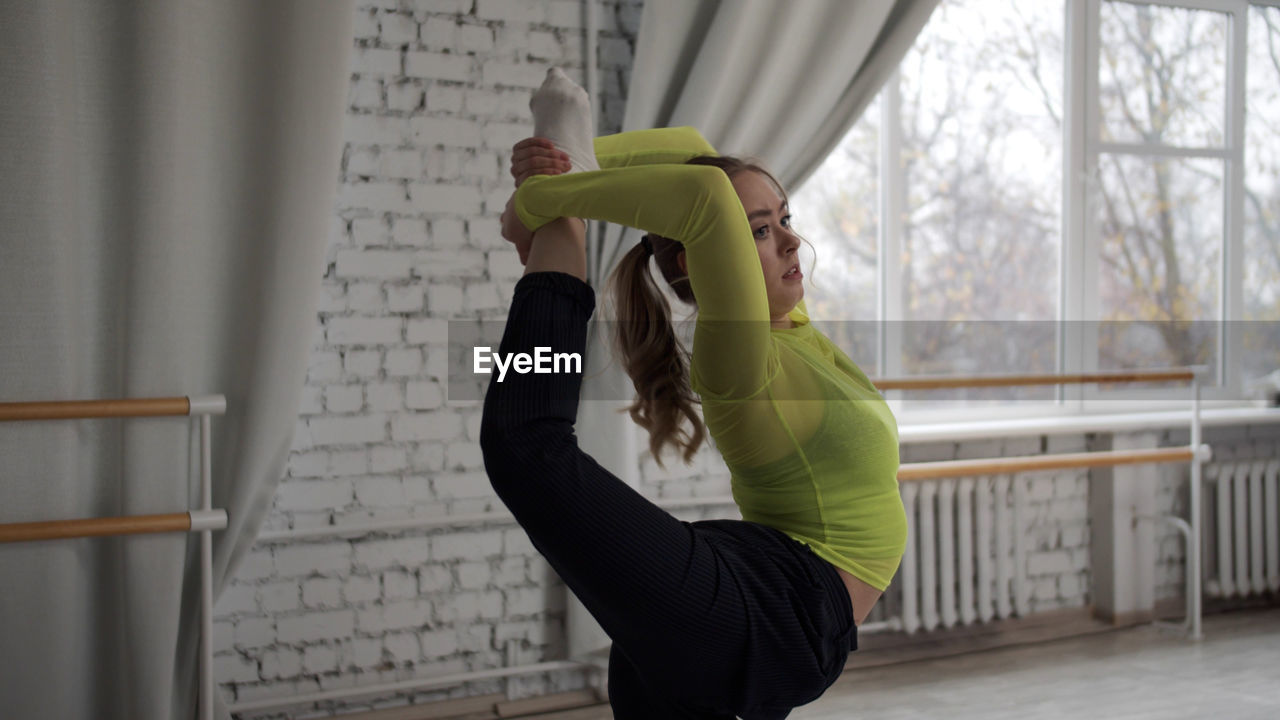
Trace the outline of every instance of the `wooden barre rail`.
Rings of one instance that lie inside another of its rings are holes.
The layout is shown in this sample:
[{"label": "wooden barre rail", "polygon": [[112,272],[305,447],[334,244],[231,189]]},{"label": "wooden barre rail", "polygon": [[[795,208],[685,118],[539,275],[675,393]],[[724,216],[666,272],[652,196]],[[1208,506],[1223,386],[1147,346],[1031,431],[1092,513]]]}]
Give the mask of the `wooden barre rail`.
[{"label": "wooden barre rail", "polygon": [[153,533],[182,532],[222,529],[227,525],[226,511],[220,510],[196,511],[162,514],[49,521],[0,524],[0,543],[20,542]]},{"label": "wooden barre rail", "polygon": [[1189,382],[1197,378],[1194,369],[1173,368],[1160,370],[1060,374],[1028,374],[972,376],[923,376],[900,378],[872,379],[873,384],[881,391],[894,390],[919,390],[973,387],[997,387],[1072,384],[1132,382],[1157,382],[1170,381]]},{"label": "wooden barre rail", "polygon": [[1152,463],[1189,462],[1196,458],[1196,450],[1192,445],[1148,450],[1118,451],[1098,451],[1094,452],[1000,458],[988,458],[905,464],[899,467],[898,477],[899,482],[979,475],[993,475],[1042,470]]},{"label": "wooden barre rail", "polygon": [[183,416],[190,414],[191,406],[189,397],[154,398],[76,401],[0,403],[0,421],[12,421],[133,417],[150,417]]}]

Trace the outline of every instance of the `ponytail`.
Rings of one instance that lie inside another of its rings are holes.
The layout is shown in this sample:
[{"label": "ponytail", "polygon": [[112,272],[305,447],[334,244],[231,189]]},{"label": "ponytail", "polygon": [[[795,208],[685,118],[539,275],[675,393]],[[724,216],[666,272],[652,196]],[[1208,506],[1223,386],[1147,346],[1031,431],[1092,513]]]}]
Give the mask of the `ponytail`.
[{"label": "ponytail", "polygon": [[[628,409],[631,419],[649,432],[649,447],[656,461],[662,466],[661,453],[665,446],[672,445],[688,465],[707,435],[699,411],[695,406],[700,404],[691,387],[689,377],[689,354],[677,338],[672,322],[671,309],[649,270],[650,248],[662,267],[664,258],[679,271],[676,257],[682,248],[679,242],[649,234],[624,256],[609,279],[619,321],[615,325],[615,342],[625,370],[632,380],[638,396]],[[685,279],[682,296],[692,297]],[[691,428],[683,427],[683,421],[687,421]]]}]

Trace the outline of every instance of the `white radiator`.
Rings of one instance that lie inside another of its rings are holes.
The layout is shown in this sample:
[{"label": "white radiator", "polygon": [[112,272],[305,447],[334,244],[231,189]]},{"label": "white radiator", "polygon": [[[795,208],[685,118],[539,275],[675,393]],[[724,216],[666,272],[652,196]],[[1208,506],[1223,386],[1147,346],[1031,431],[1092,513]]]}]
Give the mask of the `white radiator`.
[{"label": "white radiator", "polygon": [[1025,483],[1006,476],[903,482],[901,492],[909,523],[908,541],[897,579],[899,616],[877,624],[885,629],[902,630],[910,633],[964,625],[1027,614],[1029,602],[1020,507],[1025,507]]},{"label": "white radiator", "polygon": [[1240,597],[1280,591],[1280,523],[1277,516],[1280,511],[1280,459],[1211,462],[1205,469],[1205,590],[1207,595],[1225,598]]}]

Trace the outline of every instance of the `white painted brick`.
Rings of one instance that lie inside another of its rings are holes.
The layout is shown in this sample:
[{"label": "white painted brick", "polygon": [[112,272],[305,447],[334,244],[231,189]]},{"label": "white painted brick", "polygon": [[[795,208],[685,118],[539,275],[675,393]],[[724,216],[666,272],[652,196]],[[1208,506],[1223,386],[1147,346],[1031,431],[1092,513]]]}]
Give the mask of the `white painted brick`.
[{"label": "white painted brick", "polygon": [[421,567],[418,571],[418,587],[420,593],[433,593],[452,589],[454,585],[454,577],[449,568],[443,565],[434,564]]},{"label": "white painted brick", "polygon": [[345,451],[333,451],[330,456],[329,471],[331,475],[345,477],[368,474],[369,470],[368,454],[365,448],[347,450]]},{"label": "white painted brick", "polygon": [[438,16],[428,18],[421,26],[421,38],[423,46],[428,50],[451,50],[455,48],[458,25],[455,20]]},{"label": "white painted brick", "polygon": [[363,387],[359,385],[335,385],[324,388],[325,407],[329,412],[342,413],[354,412],[360,410],[364,405],[363,392]]},{"label": "white painted brick", "polygon": [[415,313],[423,311],[425,307],[425,294],[421,285],[413,285],[391,286],[386,289],[387,295],[387,309],[393,312]]},{"label": "white painted brick", "polygon": [[348,106],[360,110],[376,111],[383,107],[381,80],[377,77],[371,76],[357,77],[349,86],[348,95]]},{"label": "white painted brick", "polygon": [[473,626],[461,629],[456,635],[459,648],[463,653],[481,653],[495,649],[492,638],[495,631],[492,626],[486,624]]},{"label": "white painted brick", "polygon": [[419,537],[400,539],[372,540],[355,545],[355,566],[372,570],[396,567],[416,567],[425,563],[432,557],[429,540]]},{"label": "white painted brick", "polygon": [[[464,150],[439,146],[433,146],[427,152],[427,166],[425,174],[426,180],[445,185],[455,185],[464,189],[471,188],[470,184],[461,182],[461,160]],[[473,187],[468,192],[477,192]]]},{"label": "white painted brick", "polygon": [[372,411],[396,411],[404,409],[405,392],[400,382],[386,382],[372,383],[366,386],[367,402]]},{"label": "white painted brick", "polygon": [[410,274],[411,265],[415,255],[414,251],[398,250],[384,250],[352,249],[337,252],[336,273],[339,278],[407,279]]},{"label": "white painted brick", "polygon": [[461,82],[466,82],[471,78],[473,70],[472,57],[462,55],[409,51],[405,58],[405,75],[411,77]]},{"label": "white painted brick", "polygon": [[451,440],[456,439],[461,434],[462,426],[457,414],[448,410],[439,410],[392,418],[392,439],[396,441]]},{"label": "white painted brick", "polygon": [[[553,0],[548,7],[548,23],[557,27],[578,29],[584,27],[584,10],[582,4],[574,0]],[[599,13],[602,22],[609,13]]]},{"label": "white painted brick", "polygon": [[543,588],[535,587],[531,588],[517,588],[509,589],[505,592],[506,604],[506,617],[515,617],[533,615],[543,612],[547,606],[547,599]]},{"label": "white painted brick", "polygon": [[423,472],[438,471],[443,469],[444,455],[444,446],[440,443],[435,442],[416,445],[411,452],[411,465],[416,471]]},{"label": "white painted brick", "polygon": [[458,28],[457,35],[457,46],[461,51],[471,53],[488,53],[494,49],[494,33],[492,29],[484,26],[468,25],[463,25]]},{"label": "white painted brick", "polygon": [[381,597],[381,585],[379,577],[374,577],[353,575],[346,580],[342,590],[346,602],[356,604],[375,600]]},{"label": "white painted brick", "polygon": [[464,307],[466,311],[474,313],[486,311],[497,311],[502,310],[506,307],[498,293],[495,283],[471,283],[464,289]]},{"label": "white painted brick", "polygon": [[480,247],[482,243],[505,249],[510,249],[510,243],[501,237],[501,227],[499,221],[484,219],[470,219],[468,223],[468,235],[473,245]]},{"label": "white painted brick", "polygon": [[421,350],[417,348],[408,348],[406,349],[396,349],[388,350],[385,357],[383,367],[388,377],[401,377],[418,375],[422,369],[423,361],[423,355]]},{"label": "white painted brick", "polygon": [[432,314],[441,317],[455,316],[462,312],[463,306],[463,294],[461,288],[453,285],[442,285],[434,283],[427,288],[427,307]]},{"label": "white painted brick", "polygon": [[1063,598],[1074,598],[1084,593],[1080,576],[1073,573],[1067,573],[1058,577],[1058,586],[1057,591],[1059,596]]},{"label": "white painted brick", "polygon": [[288,644],[297,644],[315,642],[326,639],[345,638],[350,636],[354,633],[355,614],[351,609],[311,612],[298,615],[280,617],[277,622],[277,634],[280,642]]},{"label": "white painted brick", "polygon": [[322,393],[322,388],[310,385],[303,388],[299,409],[299,414],[303,416],[321,414],[323,411]]},{"label": "white painted brick", "polygon": [[383,585],[383,597],[387,599],[404,599],[413,598],[418,595],[418,580],[416,573],[407,571],[391,571],[382,573]]},{"label": "white painted brick", "polygon": [[502,545],[502,531],[498,530],[442,535],[432,538],[432,558],[438,560],[468,560],[477,561],[501,554]]},{"label": "white painted brick", "polygon": [[400,75],[402,65],[400,50],[378,49],[357,47],[352,50],[351,63],[351,69],[353,73],[362,74],[366,73],[377,75]]},{"label": "white painted brick", "polygon": [[409,321],[407,332],[407,339],[410,344],[446,344],[448,337],[448,322],[443,319],[415,319]]},{"label": "white painted brick", "polygon": [[405,497],[400,478],[388,476],[373,476],[364,478],[355,484],[355,494],[357,502],[363,507],[396,507],[405,504]]},{"label": "white painted brick", "polygon": [[424,167],[421,152],[416,150],[388,150],[381,155],[381,173],[384,177],[400,179],[417,179],[423,175]]},{"label": "white painted brick", "polygon": [[219,683],[244,682],[254,682],[259,680],[258,666],[257,662],[246,658],[238,654],[227,655],[214,657],[214,674]]},{"label": "white painted brick", "polygon": [[493,571],[491,576],[494,584],[503,587],[521,584],[526,581],[526,563],[523,557],[504,557]]},{"label": "white painted brick", "polygon": [[233,583],[225,588],[215,603],[215,616],[225,616],[240,613],[256,613],[259,609],[254,586]]},{"label": "white painted brick", "polygon": [[461,220],[444,218],[431,221],[430,245],[437,250],[445,250],[463,247],[467,237],[465,227]]},{"label": "white painted brick", "polygon": [[500,20],[507,24],[526,23],[542,23],[547,21],[547,8],[545,2],[521,2],[513,3],[508,0],[477,0],[475,10],[475,16],[483,20]]},{"label": "white painted brick", "polygon": [[413,6],[421,12],[451,14],[471,14],[475,0],[417,0]]},{"label": "white painted brick", "polygon": [[332,318],[327,322],[326,339],[330,345],[383,345],[394,344],[401,339],[402,321],[398,318],[354,317],[352,318]]},{"label": "white painted brick", "polygon": [[346,174],[345,179],[354,181],[359,180],[367,181],[375,176],[378,171],[378,159],[380,154],[377,148],[348,148],[345,166]]},{"label": "white painted brick", "polygon": [[469,473],[452,473],[433,477],[432,482],[437,498],[443,501],[489,498],[495,495],[487,475],[483,472],[473,472]]},{"label": "white painted brick", "polygon": [[494,629],[494,637],[495,643],[498,647],[502,647],[510,640],[527,641],[533,644],[541,644],[541,640],[535,639],[542,635],[539,621],[522,620],[502,622],[497,624]]},{"label": "white painted brick", "polygon": [[371,457],[370,468],[373,473],[384,473],[408,469],[409,465],[407,453],[402,447],[375,447],[371,449]]},{"label": "white painted brick", "polygon": [[350,642],[349,647],[350,654],[348,664],[353,664],[362,669],[367,669],[382,662],[383,650],[381,639],[375,639],[355,638]]},{"label": "white painted brick", "polygon": [[304,581],[301,586],[303,604],[309,608],[338,608],[342,603],[340,594],[342,585],[339,580],[331,578],[313,578]]},{"label": "white painted brick", "polygon": [[458,586],[462,589],[469,590],[479,590],[485,588],[489,583],[492,574],[488,562],[464,562],[457,565]]},{"label": "white painted brick", "polygon": [[450,656],[459,651],[459,644],[457,632],[453,630],[440,630],[436,631],[423,631],[420,636],[422,653],[425,658],[438,658]]},{"label": "white painted brick", "polygon": [[[235,647],[248,649],[263,647],[275,644],[277,640],[274,620],[272,618],[260,617],[258,618],[242,618],[236,621],[233,637]],[[224,678],[219,676],[220,681]]]},{"label": "white painted brick", "polygon": [[1056,579],[1052,577],[1043,577],[1034,581],[1032,585],[1032,597],[1038,601],[1052,601],[1057,599],[1057,588]]},{"label": "white painted brick", "polygon": [[418,635],[409,633],[396,633],[387,635],[383,638],[386,651],[396,663],[407,664],[417,663],[421,656]]},{"label": "white painted brick", "polygon": [[373,282],[354,282],[348,282],[348,303],[351,310],[372,315],[380,315],[385,309],[385,303],[382,286]]},{"label": "white painted brick", "polygon": [[[380,114],[348,114],[343,132],[344,139],[349,143],[364,145],[395,145],[407,141],[411,135],[408,119],[404,117]],[[376,172],[376,155],[362,160],[369,169],[363,174],[370,175]],[[349,154],[347,172],[352,175],[351,161],[355,158]]]},{"label": "white painted brick", "polygon": [[236,580],[247,581],[270,578],[274,571],[272,551],[264,548],[252,550],[245,555],[236,574]]},{"label": "white painted brick", "polygon": [[300,607],[300,587],[296,583],[288,582],[286,583],[272,583],[260,586],[259,591],[260,600],[264,610],[270,613],[276,613],[284,611],[295,610]]},{"label": "white painted brick", "polygon": [[[463,107],[467,114],[479,116],[492,116],[498,113],[500,93],[485,88],[468,88],[463,95]],[[430,93],[427,100],[430,102]]]},{"label": "white painted brick", "polygon": [[412,16],[398,13],[388,13],[382,15],[380,24],[381,28],[380,41],[383,46],[409,46],[416,45],[418,41],[418,24]]},{"label": "white painted brick", "polygon": [[389,212],[409,214],[415,211],[415,207],[410,199],[402,183],[382,182],[368,182],[366,183],[344,183],[339,186],[337,205],[340,210],[353,209],[366,209],[378,212]]},{"label": "white painted brick", "polygon": [[514,528],[503,531],[503,540],[504,554],[508,556],[519,555],[532,555],[537,552],[525,531],[520,528]]},{"label": "white painted brick", "polygon": [[632,66],[632,51],[631,44],[622,38],[601,37],[598,49],[600,68],[616,69]]},{"label": "white painted brick", "polygon": [[308,428],[316,446],[339,445],[379,442],[386,439],[386,417],[378,415],[368,417],[314,418],[307,420]]},{"label": "white painted brick", "polygon": [[477,592],[461,592],[446,597],[437,605],[437,615],[442,623],[451,623],[488,619],[495,620],[503,618],[503,594],[497,591]]},{"label": "white painted brick", "polygon": [[[532,122],[532,116],[528,101],[528,92],[521,90],[507,90],[497,95],[498,107],[493,116],[498,119],[528,124]],[[496,148],[504,152],[503,161],[505,173],[510,160],[509,147]]]},{"label": "white painted brick", "polygon": [[413,270],[418,276],[430,279],[449,279],[463,277],[483,277],[486,269],[485,255],[481,250],[459,249],[450,251],[424,250],[415,252],[413,262]]},{"label": "white painted brick", "polygon": [[1028,490],[1028,499],[1033,502],[1043,502],[1052,499],[1054,494],[1054,487],[1053,478],[1041,475],[1027,478]]},{"label": "white painted brick", "polygon": [[314,574],[346,573],[351,568],[351,545],[345,541],[337,542],[300,544],[278,547],[275,551],[275,561],[276,575],[281,578],[296,577],[305,577]]},{"label": "white painted brick", "polygon": [[463,108],[463,91],[458,88],[445,86],[433,85],[425,92],[425,106],[428,111],[434,113],[441,113],[460,114]]},{"label": "white painted brick", "polygon": [[[531,127],[525,122],[493,122],[486,125],[483,131],[485,145],[489,148],[505,152],[517,143],[531,136]],[[500,190],[509,196],[513,186],[505,183]],[[505,173],[509,167],[504,160],[503,169]],[[500,207],[505,207],[505,197]]]},{"label": "white painted brick", "polygon": [[353,23],[353,38],[356,40],[372,40],[377,38],[379,31],[377,17],[375,13],[368,10],[359,10],[355,15]]},{"label": "white painted brick", "polygon": [[564,54],[565,49],[555,34],[548,32],[535,31],[528,34],[528,52],[530,59],[554,63],[559,61]]},{"label": "white painted brick", "polygon": [[336,648],[328,645],[311,645],[304,649],[302,661],[304,670],[309,674],[318,674],[336,671],[338,667],[338,653]]},{"label": "white painted brick", "polygon": [[390,241],[397,246],[425,246],[428,242],[427,222],[419,218],[395,218],[393,224],[390,235]]},{"label": "white painted brick", "polygon": [[1065,551],[1054,551],[1050,552],[1030,553],[1027,560],[1027,573],[1032,576],[1049,575],[1056,575],[1066,572],[1071,569],[1071,555]]},{"label": "white painted brick", "polygon": [[357,612],[357,625],[360,631],[366,634],[381,633],[391,630],[399,630],[423,627],[431,621],[432,605],[429,601],[419,598],[386,603],[380,606],[370,607]]},{"label": "white painted brick", "polygon": [[523,64],[491,60],[483,64],[482,73],[482,84],[491,87],[507,87],[524,88],[532,90],[540,87],[546,76],[547,70],[546,66],[541,64]]},{"label": "white painted brick", "polygon": [[318,301],[317,311],[323,314],[341,313],[346,310],[345,284],[331,279],[327,279],[322,283]]},{"label": "white painted brick", "polygon": [[409,184],[409,191],[413,198],[412,203],[414,211],[430,213],[475,214],[480,212],[482,198],[475,188],[442,183],[428,183],[414,182]]},{"label": "white painted brick", "polygon": [[343,362],[345,373],[353,377],[363,379],[376,379],[381,368],[381,350],[349,350],[344,353]]},{"label": "white painted brick", "polygon": [[357,218],[352,221],[352,236],[354,244],[359,247],[384,246],[388,241],[388,234],[386,222],[381,218]]},{"label": "white painted brick", "polygon": [[261,674],[264,679],[273,679],[292,678],[298,676],[302,669],[301,655],[298,651],[288,648],[273,648],[263,653],[261,660]]},{"label": "white painted brick", "polygon": [[314,479],[298,480],[294,479],[279,483],[275,497],[276,506],[283,511],[311,511],[343,508],[352,501],[351,482],[339,479]]},{"label": "white painted brick", "polygon": [[308,361],[307,382],[319,382],[336,380],[341,376],[342,366],[342,357],[336,352],[321,351],[312,353]]},{"label": "white painted brick", "polygon": [[233,648],[233,643],[234,623],[230,621],[215,621],[213,624],[213,649],[215,654],[225,654]]},{"label": "white painted brick", "polygon": [[448,444],[446,455],[446,464],[448,468],[463,470],[479,468],[483,467],[483,457],[479,443],[474,442],[456,442]]},{"label": "white painted brick", "polygon": [[466,176],[479,179],[487,182],[502,181],[504,187],[507,187],[508,177],[500,174],[500,162],[497,154],[490,152],[478,152],[474,155],[467,156],[463,163],[463,172]]}]

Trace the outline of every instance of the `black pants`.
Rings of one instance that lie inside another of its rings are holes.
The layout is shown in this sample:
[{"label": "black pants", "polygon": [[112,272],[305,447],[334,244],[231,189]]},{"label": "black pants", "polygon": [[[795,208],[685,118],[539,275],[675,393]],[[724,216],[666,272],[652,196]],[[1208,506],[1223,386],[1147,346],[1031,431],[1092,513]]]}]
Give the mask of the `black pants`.
[{"label": "black pants", "polygon": [[[510,370],[501,384],[494,372],[485,399],[480,439],[486,468],[494,488],[542,554],[613,640],[609,674],[610,699],[616,719],[707,718],[783,719],[793,707],[813,701],[838,677],[857,642],[849,596],[836,570],[804,546],[773,528],[740,520],[682,522],[655,506],[579,449],[573,427],[579,403],[581,374],[519,374]],[[534,353],[534,347],[549,347],[551,352],[584,353],[588,320],[596,304],[591,287],[567,273],[529,273],[517,283],[499,353]]]}]

